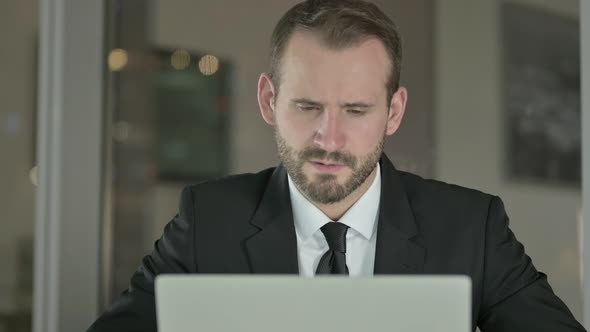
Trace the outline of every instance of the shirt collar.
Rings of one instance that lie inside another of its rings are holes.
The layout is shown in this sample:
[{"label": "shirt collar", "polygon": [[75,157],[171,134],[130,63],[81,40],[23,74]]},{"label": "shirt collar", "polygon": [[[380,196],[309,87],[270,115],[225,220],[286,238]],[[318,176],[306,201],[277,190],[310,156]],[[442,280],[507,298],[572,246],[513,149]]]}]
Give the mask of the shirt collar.
[{"label": "shirt collar", "polygon": [[[380,165],[377,164],[376,171],[376,175],[370,187],[350,209],[341,217],[339,221],[353,229],[359,233],[368,240],[372,237],[376,223],[379,207],[381,188],[381,182]],[[288,176],[289,189],[296,232],[304,242],[308,239],[325,224],[332,221],[320,210],[310,202],[299,190],[293,182],[290,176]]]}]

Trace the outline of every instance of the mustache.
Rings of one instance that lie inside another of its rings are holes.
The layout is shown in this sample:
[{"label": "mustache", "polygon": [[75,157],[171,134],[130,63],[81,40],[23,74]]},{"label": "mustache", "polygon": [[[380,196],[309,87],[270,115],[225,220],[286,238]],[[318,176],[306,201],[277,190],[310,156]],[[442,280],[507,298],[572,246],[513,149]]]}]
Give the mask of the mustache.
[{"label": "mustache", "polygon": [[337,151],[329,152],[325,150],[318,148],[310,147],[301,151],[299,155],[299,159],[303,162],[312,159],[322,159],[329,160],[335,162],[354,168],[356,167],[357,160],[355,156],[345,152]]}]

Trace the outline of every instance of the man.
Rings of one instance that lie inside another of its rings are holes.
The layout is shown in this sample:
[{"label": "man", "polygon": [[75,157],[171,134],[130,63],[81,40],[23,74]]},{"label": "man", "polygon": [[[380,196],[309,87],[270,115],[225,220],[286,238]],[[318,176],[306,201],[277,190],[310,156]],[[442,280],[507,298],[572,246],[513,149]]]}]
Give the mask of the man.
[{"label": "man", "polygon": [[298,274],[306,276],[321,274],[348,274],[353,277],[380,274],[463,274],[471,277],[473,285],[472,329],[478,325],[483,332],[524,331],[585,331],[552,291],[544,274],[538,272],[508,227],[508,219],[499,198],[476,191],[429,180],[397,170],[383,153],[384,139],[399,128],[407,102],[407,90],[399,85],[402,52],[400,36],[394,23],[374,5],[358,0],[310,0],[292,7],[278,23],[271,39],[271,63],[269,72],[261,75],[258,84],[258,102],[263,119],[274,129],[281,165],[255,174],[238,175],[185,188],[182,194],[178,215],[167,225],[161,238],[133,276],[128,290],[91,326],[90,331],[155,331],[154,278],[161,273],[223,273]]}]

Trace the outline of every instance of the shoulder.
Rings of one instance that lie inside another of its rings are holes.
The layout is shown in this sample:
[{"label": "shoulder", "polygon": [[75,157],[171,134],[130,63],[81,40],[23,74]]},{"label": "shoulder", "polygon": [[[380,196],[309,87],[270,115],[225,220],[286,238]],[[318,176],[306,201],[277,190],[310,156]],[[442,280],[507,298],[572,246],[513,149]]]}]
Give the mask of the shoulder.
[{"label": "shoulder", "polygon": [[479,190],[465,187],[436,180],[426,179],[414,174],[400,171],[399,174],[402,184],[414,211],[431,211],[440,214],[449,213],[455,215],[482,214],[486,215],[492,203],[497,197],[491,194],[483,192]]},{"label": "shoulder", "polygon": [[181,195],[180,206],[180,211],[192,211],[193,214],[210,217],[215,216],[234,216],[237,214],[248,214],[252,212],[259,203],[262,197],[275,168],[269,168],[256,173],[247,173],[228,176],[209,180],[186,186],[183,190]]},{"label": "shoulder", "polygon": [[186,186],[183,192],[189,192],[195,198],[211,198],[220,197],[229,198],[261,196],[264,191],[269,180],[275,169],[276,168],[268,168],[256,173],[249,173],[237,174],[209,180]]}]

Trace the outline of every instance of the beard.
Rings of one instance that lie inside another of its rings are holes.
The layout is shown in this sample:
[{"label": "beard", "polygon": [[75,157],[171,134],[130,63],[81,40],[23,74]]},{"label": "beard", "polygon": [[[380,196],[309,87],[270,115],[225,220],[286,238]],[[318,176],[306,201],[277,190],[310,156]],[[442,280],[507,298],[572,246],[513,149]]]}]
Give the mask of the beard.
[{"label": "beard", "polygon": [[[275,128],[275,138],[280,159],[291,178],[299,190],[309,199],[314,202],[327,205],[336,203],[341,201],[347,197],[362,185],[376,167],[383,151],[385,139],[385,134],[374,150],[364,156],[358,157],[346,152],[337,151],[331,152],[315,147],[307,147],[302,150],[298,151],[291,147]],[[329,160],[343,165],[350,168],[352,173],[346,181],[342,184],[338,183],[336,174],[316,174],[312,180],[304,173],[303,168],[306,162],[313,159]]]}]

